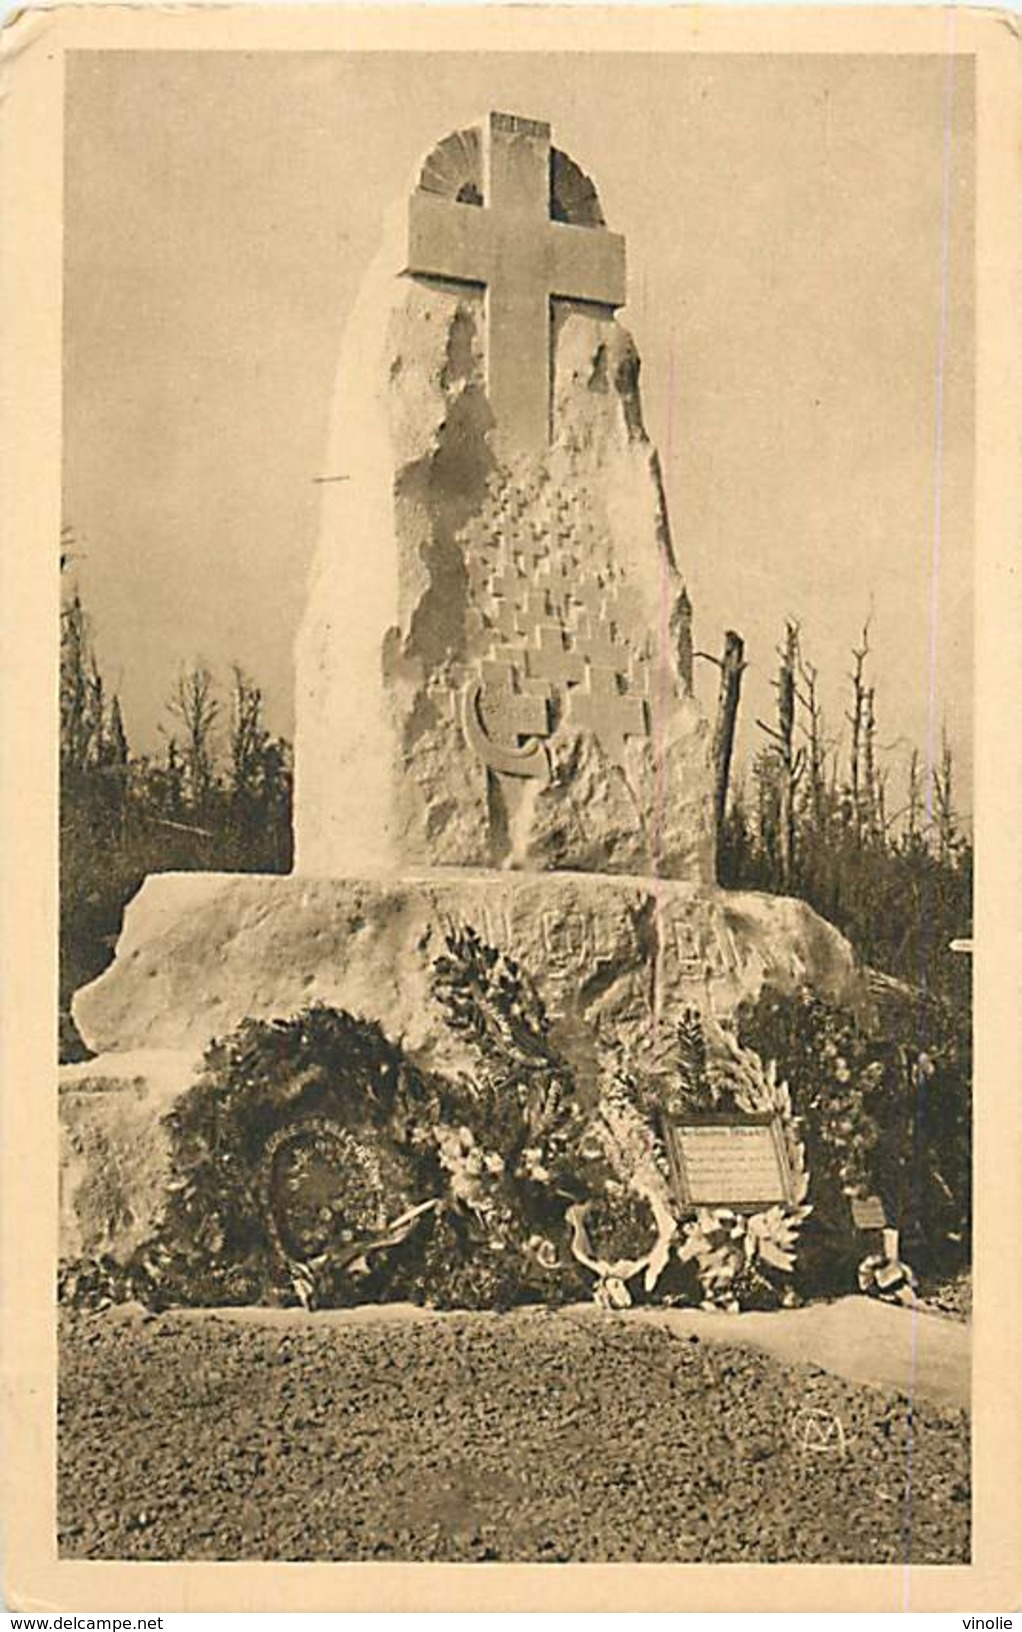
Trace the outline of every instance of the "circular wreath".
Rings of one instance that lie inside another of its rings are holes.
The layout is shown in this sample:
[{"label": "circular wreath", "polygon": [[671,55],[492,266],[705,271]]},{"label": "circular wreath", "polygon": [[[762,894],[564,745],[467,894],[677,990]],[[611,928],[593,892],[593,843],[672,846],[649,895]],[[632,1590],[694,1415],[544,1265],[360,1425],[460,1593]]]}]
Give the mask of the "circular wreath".
[{"label": "circular wreath", "polygon": [[281,1258],[303,1262],[330,1252],[332,1247],[344,1247],[383,1228],[387,1222],[383,1177],[378,1155],[368,1144],[326,1117],[316,1116],[279,1128],[266,1143],[260,1175],[260,1194],[267,1227]]},{"label": "circular wreath", "polygon": [[416,1071],[378,1025],[327,1007],[315,1007],[287,1021],[248,1021],[208,1051],[201,1076],[168,1116],[174,1174],[156,1253],[166,1293],[175,1301],[228,1301],[286,1297],[294,1292],[295,1266],[317,1261],[343,1273],[360,1255],[353,1249],[441,1192],[442,1184],[432,1133],[440,1111],[437,1085]]}]

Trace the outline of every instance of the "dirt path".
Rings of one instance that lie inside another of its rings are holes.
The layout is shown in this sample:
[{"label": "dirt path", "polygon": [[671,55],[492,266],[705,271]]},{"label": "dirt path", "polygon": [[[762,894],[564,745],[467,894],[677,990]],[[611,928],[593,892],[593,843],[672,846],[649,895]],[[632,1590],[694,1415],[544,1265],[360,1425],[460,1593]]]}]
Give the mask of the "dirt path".
[{"label": "dirt path", "polygon": [[829,1304],[815,1303],[798,1309],[730,1315],[678,1309],[642,1309],[627,1318],[665,1328],[681,1338],[697,1333],[709,1340],[752,1347],[791,1365],[810,1363],[851,1383],[863,1383],[940,1407],[969,1411],[971,1390],[971,1337],[969,1327],[918,1307],[908,1308],[863,1297],[846,1297]]},{"label": "dirt path", "polygon": [[[108,1314],[63,1320],[60,1419],[60,1542],[62,1555],[98,1558],[585,1560],[960,1562],[969,1557],[968,1426],[964,1414],[899,1399],[761,1354],[594,1314],[565,1312],[334,1321],[292,1316],[246,1320]],[[806,1453],[797,1442],[815,1428],[825,1435],[836,1413],[845,1442]]]}]

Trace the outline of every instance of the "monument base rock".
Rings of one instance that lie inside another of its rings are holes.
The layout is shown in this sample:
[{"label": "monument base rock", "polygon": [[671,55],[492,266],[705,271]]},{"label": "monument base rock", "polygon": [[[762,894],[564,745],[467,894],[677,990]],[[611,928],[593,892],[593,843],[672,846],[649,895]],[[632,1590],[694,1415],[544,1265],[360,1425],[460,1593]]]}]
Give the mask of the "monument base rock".
[{"label": "monument base rock", "polygon": [[798,900],[667,880],[574,873],[535,874],[437,869],[412,877],[317,878],[203,874],[151,874],[127,910],[113,965],[74,998],[73,1014],[85,1042],[101,1057],[62,1071],[62,1251],[67,1255],[131,1252],[157,1212],[170,1158],[161,1119],[194,1079],[205,1046],[246,1019],[284,1018],[320,1002],[376,1020],[424,1070],[466,1071],[470,1064],[431,990],[432,967],[450,931],[468,928],[518,961],[545,1002],[561,1049],[585,1084],[607,1056],[640,1065],[691,1005],[724,1017],[766,989],[789,992],[806,985],[841,1002],[857,1003],[864,994],[863,974],[845,937]]},{"label": "monument base rock", "polygon": [[664,880],[579,873],[518,874],[429,870],[416,877],[339,879],[214,874],[151,874],[127,910],[114,964],[74,998],[73,1015],[87,1045],[99,1052],[159,1049],[197,1052],[245,1019],[288,1016],[317,1001],[377,1019],[424,1068],[449,1068],[451,1041],[430,987],[432,965],[451,929],[468,927],[517,960],[534,981],[552,1016],[568,1020],[625,1049],[641,1047],[653,1025],[667,1026],[693,1003],[724,1016],[768,986],[789,992],[806,983],[835,997],[851,997],[859,979],[853,951],[840,933],[799,900]]},{"label": "monument base rock", "polygon": [[193,1080],[199,1060],[186,1052],[159,1050],[116,1053],[60,1068],[60,1131],[59,1237],[61,1259],[110,1257],[123,1261],[151,1235],[163,1203],[167,1183],[172,1179],[171,1150],[161,1119]]}]

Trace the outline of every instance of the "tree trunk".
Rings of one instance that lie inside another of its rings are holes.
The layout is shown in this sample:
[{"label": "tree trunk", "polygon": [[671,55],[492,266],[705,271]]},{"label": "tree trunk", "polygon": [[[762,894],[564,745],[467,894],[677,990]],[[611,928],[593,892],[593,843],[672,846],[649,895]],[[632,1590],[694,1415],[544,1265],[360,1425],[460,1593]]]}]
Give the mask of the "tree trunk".
[{"label": "tree trunk", "polygon": [[795,712],[795,678],[798,650],[798,627],[788,621],[778,680],[778,737],[781,759],[780,859],[782,882],[787,891],[793,886],[795,853],[795,791],[798,773],[796,765],[794,742]]},{"label": "tree trunk", "polygon": [[715,817],[717,867],[718,876],[730,773],[744,664],[744,641],[733,629],[726,632],[723,656],[720,663],[721,677],[713,747],[715,778],[714,813]]}]

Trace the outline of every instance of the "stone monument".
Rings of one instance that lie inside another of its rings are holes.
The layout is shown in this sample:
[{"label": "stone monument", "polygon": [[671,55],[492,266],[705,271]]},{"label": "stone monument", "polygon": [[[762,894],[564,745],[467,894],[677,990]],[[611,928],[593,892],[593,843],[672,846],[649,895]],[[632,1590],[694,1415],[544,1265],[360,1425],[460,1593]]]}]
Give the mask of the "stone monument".
[{"label": "stone monument", "polygon": [[[318,999],[377,1020],[426,1066],[450,1065],[452,1043],[431,996],[430,969],[451,925],[469,925],[526,966],[585,1075],[600,1049],[642,1051],[690,1004],[725,1014],[768,984],[787,990],[806,981],[839,998],[854,992],[859,977],[848,943],[801,902],[716,887],[709,729],[692,691],[691,611],[670,530],[657,454],[643,426],[636,346],[616,315],[627,296],[624,239],[607,228],[594,185],[539,121],[498,113],[439,142],[393,217],[350,319],[340,365],[320,535],[297,652],[296,867],[292,877],[153,874],[128,908],[113,965],[74,1000],[76,1024],[100,1059],[65,1070],[62,1099],[68,1150],[63,1208],[68,1251],[130,1248],[158,1201],[158,1116],[191,1079],[204,1046],[245,1018],[290,1015]],[[116,1172],[145,1172],[147,1201],[117,1191]]]},{"label": "stone monument", "polygon": [[362,291],[342,357],[330,468],[349,475],[328,488],[314,587],[298,649],[297,869],[327,875],[414,866],[507,867],[711,881],[713,848],[706,728],[692,697],[690,608],[672,547],[657,456],[643,428],[635,347],[614,315],[626,297],[624,239],[606,229],[592,182],[551,141],[546,124],[494,112],[485,127],[457,132],[433,150]]}]

